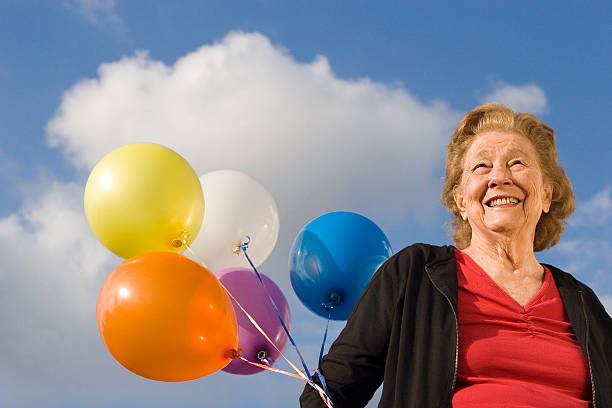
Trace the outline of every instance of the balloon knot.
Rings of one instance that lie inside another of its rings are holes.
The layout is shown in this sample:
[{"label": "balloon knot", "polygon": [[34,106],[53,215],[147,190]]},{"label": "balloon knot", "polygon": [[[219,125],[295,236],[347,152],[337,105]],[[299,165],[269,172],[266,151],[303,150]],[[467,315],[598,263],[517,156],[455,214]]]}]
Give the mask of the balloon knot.
[{"label": "balloon knot", "polygon": [[241,249],[244,250],[248,249],[248,247],[250,243],[251,239],[250,236],[246,235],[246,241],[242,242],[240,245]]},{"label": "balloon knot", "polygon": [[334,306],[342,304],[343,300],[343,296],[340,293],[336,292],[331,292],[328,296],[328,302],[325,302],[321,303],[321,306],[325,311],[330,312],[334,309]]},{"label": "balloon knot", "polygon": [[247,250],[251,240],[250,236],[246,235],[246,241],[235,244],[232,250],[233,254],[239,255],[241,250],[246,251]]},{"label": "balloon knot", "polygon": [[226,357],[227,357],[231,359],[236,359],[240,357],[241,355],[242,350],[239,348],[235,348],[237,349],[231,349],[226,352]]},{"label": "balloon knot", "polygon": [[191,236],[189,232],[183,231],[177,237],[172,240],[171,239],[170,245],[175,248],[187,247],[191,244],[192,240],[191,241]]},{"label": "balloon knot", "polygon": [[265,360],[268,356],[268,354],[266,350],[260,350],[257,354],[257,358],[261,361]]}]

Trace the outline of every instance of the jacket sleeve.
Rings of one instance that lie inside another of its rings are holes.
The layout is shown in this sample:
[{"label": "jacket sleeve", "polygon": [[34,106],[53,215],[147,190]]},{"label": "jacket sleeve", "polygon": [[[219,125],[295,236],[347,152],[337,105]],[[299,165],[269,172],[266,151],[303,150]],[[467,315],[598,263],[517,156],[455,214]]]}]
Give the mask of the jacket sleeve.
[{"label": "jacket sleeve", "polygon": [[[321,370],[334,403],[335,408],[349,408],[364,407],[382,382],[383,378],[389,340],[394,318],[400,285],[398,271],[397,257],[392,257],[379,268],[355,305],[344,329],[321,362]],[[300,407],[305,408],[326,407],[318,394],[310,385],[306,385],[300,400]]]},{"label": "jacket sleeve", "polygon": [[584,299],[586,316],[589,322],[589,352],[592,363],[593,375],[593,379],[595,383],[597,406],[612,406],[612,390],[609,388],[612,383],[612,319],[608,314],[605,308],[592,289],[583,284]]}]

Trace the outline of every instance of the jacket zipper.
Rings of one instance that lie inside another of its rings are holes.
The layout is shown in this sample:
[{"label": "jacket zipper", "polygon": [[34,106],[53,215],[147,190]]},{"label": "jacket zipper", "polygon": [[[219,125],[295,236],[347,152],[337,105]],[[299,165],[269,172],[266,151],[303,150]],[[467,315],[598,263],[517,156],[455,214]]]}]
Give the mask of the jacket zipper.
[{"label": "jacket zipper", "polygon": [[[435,282],[431,277],[431,273],[428,266],[424,266],[430,280],[434,286],[445,298],[448,302],[450,306],[454,316],[456,325],[456,340],[455,359],[454,374],[453,379],[452,386],[450,390],[449,401],[449,408],[452,404],[452,399],[457,377],[458,367],[458,317],[454,307],[451,301],[445,293],[439,288]],[[588,354],[588,348],[587,351]]]},{"label": "jacket zipper", "polygon": [[586,351],[587,359],[589,367],[592,390],[593,404],[593,408],[597,407],[595,395],[595,385],[593,379],[593,375],[590,355],[589,350],[589,320],[584,306],[584,302],[583,291],[579,291],[580,295],[582,308],[586,323],[586,337],[585,341],[586,345]]}]

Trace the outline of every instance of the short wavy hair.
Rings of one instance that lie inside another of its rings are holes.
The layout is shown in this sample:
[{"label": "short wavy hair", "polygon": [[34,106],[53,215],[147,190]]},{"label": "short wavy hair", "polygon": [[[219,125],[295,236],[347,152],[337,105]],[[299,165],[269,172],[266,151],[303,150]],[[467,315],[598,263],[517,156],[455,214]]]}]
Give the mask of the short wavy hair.
[{"label": "short wavy hair", "polygon": [[441,195],[441,204],[450,210],[454,217],[450,224],[449,234],[458,248],[463,249],[470,245],[472,234],[471,227],[467,220],[463,220],[454,199],[454,191],[461,183],[465,155],[476,135],[484,131],[495,130],[509,131],[524,136],[530,140],[535,149],[545,182],[552,183],[553,189],[551,206],[548,213],[543,213],[538,222],[533,245],[534,251],[541,251],[549,248],[558,243],[566,224],[566,219],[575,211],[575,202],[572,185],[563,168],[558,165],[554,130],[549,126],[541,122],[535,115],[528,113],[516,113],[504,104],[485,104],[475,108],[463,117],[453,134],[449,143],[446,161],[445,183]]}]

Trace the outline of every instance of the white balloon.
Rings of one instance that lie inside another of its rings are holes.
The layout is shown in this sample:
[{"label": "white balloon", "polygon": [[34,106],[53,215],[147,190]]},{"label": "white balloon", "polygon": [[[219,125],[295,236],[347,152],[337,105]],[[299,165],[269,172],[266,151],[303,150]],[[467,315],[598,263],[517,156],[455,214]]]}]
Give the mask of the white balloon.
[{"label": "white balloon", "polygon": [[191,245],[192,256],[214,272],[230,267],[251,267],[242,251],[235,253],[237,245],[246,241],[246,236],[250,237],[247,254],[255,266],[259,266],[271,253],[277,241],[279,228],[279,221],[277,205],[268,191],[259,183],[244,173],[234,170],[218,170],[199,176],[204,195],[205,209],[201,230]]}]

